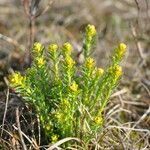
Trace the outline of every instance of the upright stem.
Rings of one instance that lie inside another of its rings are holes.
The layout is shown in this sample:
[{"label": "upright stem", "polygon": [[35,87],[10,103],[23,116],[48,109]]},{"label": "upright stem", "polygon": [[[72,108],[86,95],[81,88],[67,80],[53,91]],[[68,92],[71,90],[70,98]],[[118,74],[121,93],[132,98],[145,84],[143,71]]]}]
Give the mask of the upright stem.
[{"label": "upright stem", "polygon": [[35,21],[34,17],[31,16],[29,22],[29,49],[31,49],[35,38]]},{"label": "upright stem", "polygon": [[32,59],[31,52],[32,46],[34,42],[35,36],[35,18],[32,16],[30,16],[29,19],[29,38],[28,39],[29,45],[25,55],[25,64],[28,66],[30,66]]}]

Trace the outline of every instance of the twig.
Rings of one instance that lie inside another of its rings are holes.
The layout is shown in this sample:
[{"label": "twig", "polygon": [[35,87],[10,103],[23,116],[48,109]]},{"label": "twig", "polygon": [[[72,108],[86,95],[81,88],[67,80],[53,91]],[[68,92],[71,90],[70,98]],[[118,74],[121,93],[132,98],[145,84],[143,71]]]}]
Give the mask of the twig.
[{"label": "twig", "polygon": [[30,17],[29,20],[29,53],[30,51],[30,50],[34,41],[35,35],[35,18],[34,17]]},{"label": "twig", "polygon": [[150,131],[147,129],[140,129],[134,128],[124,127],[111,125],[111,126],[106,127],[109,128],[114,128],[126,130],[129,130],[143,132],[148,132],[146,133],[150,134]]},{"label": "twig", "polygon": [[47,5],[43,11],[41,11],[38,15],[37,13],[37,9],[39,6],[40,0],[36,0],[33,7],[30,7],[30,12],[28,13],[29,15],[29,23],[30,37],[29,49],[31,49],[32,46],[35,38],[35,22],[36,18],[37,18],[47,12],[47,11],[50,7],[53,2],[53,0],[49,0],[48,4]]},{"label": "twig", "polygon": [[38,138],[38,143],[40,146],[41,140],[41,134],[40,121],[39,116],[37,116],[38,128],[38,136],[39,140]]},{"label": "twig", "polygon": [[125,88],[121,90],[116,92],[115,93],[111,95],[111,98],[121,95],[128,92],[128,89]]},{"label": "twig", "polygon": [[130,105],[141,106],[139,107],[146,106],[146,104],[142,102],[131,101],[123,100],[123,103]]},{"label": "twig", "polygon": [[[7,133],[9,136],[13,137],[13,134],[12,134],[8,131],[5,129],[2,130]],[[0,127],[1,128],[2,128],[2,124]]]},{"label": "twig", "polygon": [[149,138],[149,136],[150,135],[146,134],[144,135],[139,139],[138,139],[135,144],[136,146],[139,142],[140,144],[140,141],[144,140],[145,142],[145,138],[148,136]]},{"label": "twig", "polygon": [[22,144],[23,150],[27,150],[27,148],[24,141],[22,134],[21,127],[20,127],[19,114],[19,110],[20,109],[16,108],[16,121],[18,129],[18,131],[20,138]]},{"label": "twig", "polygon": [[1,138],[3,134],[5,120],[6,116],[8,103],[9,95],[9,89],[7,89],[6,100],[5,108],[3,118],[2,125]]},{"label": "twig", "polygon": [[23,51],[25,51],[25,47],[22,45],[21,45],[15,40],[11,38],[0,33],[0,39],[1,39],[15,46],[16,47],[17,47]]},{"label": "twig", "polygon": [[[148,109],[148,110],[143,114],[139,120],[135,123],[131,129],[131,130],[135,128],[143,119],[144,121],[144,119],[150,112],[150,105]],[[129,133],[126,135],[130,136],[128,135],[132,132],[130,130]]]},{"label": "twig", "polygon": [[113,107],[114,108],[109,109],[108,114],[107,112],[107,117],[108,117],[115,111],[119,109],[120,105],[121,104],[118,104]]},{"label": "twig", "polygon": [[24,8],[25,13],[29,18],[30,13],[29,15],[29,0],[22,0],[22,1]]},{"label": "twig", "polygon": [[22,0],[22,1],[24,8],[25,14],[27,15],[29,22],[29,33],[28,44],[28,48],[25,53],[24,58],[25,65],[26,64],[30,65],[32,60],[31,51],[30,51],[34,42],[35,38],[35,22],[38,16],[39,17],[41,15],[43,15],[49,8],[53,1],[51,0],[49,0],[48,4],[47,5],[43,11],[40,12],[42,13],[37,13],[38,7],[39,9],[39,4],[41,0]]},{"label": "twig", "polygon": [[137,6],[137,7],[139,13],[140,7],[138,1],[139,0],[135,0],[135,2]]},{"label": "twig", "polygon": [[49,1],[46,7],[44,7],[46,8],[42,10],[44,11],[42,11],[34,17],[36,17],[36,18],[46,13],[54,1],[55,0],[49,0]]},{"label": "twig", "polygon": [[145,56],[142,49],[141,44],[137,39],[137,33],[134,26],[132,24],[131,27],[132,34],[135,40],[137,49],[139,53],[139,55],[144,62],[145,62]]},{"label": "twig", "polygon": [[77,138],[67,137],[69,138],[65,138],[52,145],[52,146],[47,149],[48,150],[53,150],[57,147],[64,143],[69,141],[72,140],[79,142],[82,142]]},{"label": "twig", "polygon": [[149,5],[148,0],[145,0],[146,6],[147,18],[150,22],[149,10]]},{"label": "twig", "polygon": [[136,4],[138,13],[137,20],[136,19],[137,23],[138,24],[139,24],[140,12],[140,6],[138,0],[134,0]]},{"label": "twig", "polygon": [[150,97],[150,91],[147,86],[148,85],[144,85],[146,84],[141,81],[141,84],[144,88]]},{"label": "twig", "polygon": [[[29,138],[25,133],[21,131],[22,135],[27,139],[30,144],[32,144],[32,145],[36,150],[38,148],[34,141]],[[13,126],[15,130],[17,130],[19,129],[14,125]]]}]

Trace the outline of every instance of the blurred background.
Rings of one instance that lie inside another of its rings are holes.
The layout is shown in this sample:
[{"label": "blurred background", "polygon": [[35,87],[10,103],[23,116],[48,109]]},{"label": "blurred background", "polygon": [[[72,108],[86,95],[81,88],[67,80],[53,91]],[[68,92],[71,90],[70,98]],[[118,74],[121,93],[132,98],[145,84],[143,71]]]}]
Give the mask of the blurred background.
[{"label": "blurred background", "polygon": [[[24,0],[0,0],[0,92],[3,95],[7,84],[7,76],[10,70],[22,70],[21,65],[23,61],[24,54],[31,48],[33,41],[38,41],[46,45],[52,42],[56,42],[60,44],[67,41],[71,42],[73,45],[75,53],[77,53],[81,50],[84,30],[87,24],[95,24],[98,33],[97,42],[93,55],[96,58],[98,66],[105,67],[108,63],[108,59],[113,49],[121,42],[126,43],[128,48],[127,53],[123,62],[124,75],[118,88],[112,96],[112,102],[108,108],[110,108],[117,104],[116,109],[125,109],[129,112],[124,114],[128,121],[138,121],[146,112],[146,116],[141,120],[137,126],[148,129],[150,126],[150,111],[148,111],[150,106],[150,0],[50,0],[33,0],[29,10]],[[116,114],[116,117],[119,121],[120,114]],[[5,96],[0,97],[3,101]],[[31,21],[31,17],[35,18]]]}]

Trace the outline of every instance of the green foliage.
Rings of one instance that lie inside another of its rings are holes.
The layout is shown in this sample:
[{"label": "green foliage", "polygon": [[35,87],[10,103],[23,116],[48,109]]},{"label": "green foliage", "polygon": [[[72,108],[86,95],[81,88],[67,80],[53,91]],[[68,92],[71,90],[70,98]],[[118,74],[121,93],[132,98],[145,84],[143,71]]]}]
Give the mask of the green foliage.
[{"label": "green foliage", "polygon": [[72,48],[71,44],[67,43],[60,47],[56,44],[50,44],[47,50],[43,45],[39,43],[35,43],[32,50],[33,58],[33,62],[31,67],[26,72],[25,76],[22,76],[19,72],[15,73],[10,76],[10,86],[20,93],[26,102],[34,107],[44,129],[47,137],[51,142],[55,142],[59,139],[66,137],[77,137],[85,141],[87,141],[93,137],[97,132],[101,130],[103,123],[103,118],[102,113],[106,106],[113,89],[115,88],[122,74],[122,69],[119,65],[120,61],[121,61],[126,49],[126,45],[122,43],[115,49],[112,56],[112,60],[109,66],[104,70],[95,66],[95,60],[90,57],[91,49],[95,40],[96,32],[94,25],[87,25],[86,32],[83,46],[84,62],[80,67],[75,61],[72,56]]}]

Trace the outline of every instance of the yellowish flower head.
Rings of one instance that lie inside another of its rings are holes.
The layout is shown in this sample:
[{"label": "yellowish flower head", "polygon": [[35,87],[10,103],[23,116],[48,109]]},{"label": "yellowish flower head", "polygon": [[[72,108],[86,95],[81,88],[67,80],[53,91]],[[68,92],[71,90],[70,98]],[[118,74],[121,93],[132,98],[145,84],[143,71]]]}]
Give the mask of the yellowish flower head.
[{"label": "yellowish flower head", "polygon": [[45,128],[46,128],[47,131],[50,131],[52,127],[51,126],[50,124],[47,124]]},{"label": "yellowish flower head", "polygon": [[55,53],[58,49],[58,45],[56,44],[51,44],[51,46],[50,44],[48,48],[50,52],[54,52]]},{"label": "yellowish flower head", "polygon": [[122,43],[119,44],[119,48],[122,52],[123,51],[127,48],[126,44]]},{"label": "yellowish flower head", "polygon": [[125,54],[127,46],[123,43],[120,43],[117,49],[117,54],[121,57]]},{"label": "yellowish flower head", "polygon": [[102,68],[97,68],[97,75],[99,75],[99,76],[103,75],[104,71]]},{"label": "yellowish flower head", "polygon": [[94,119],[94,122],[98,125],[99,125],[103,123],[103,118],[98,116],[97,115]]},{"label": "yellowish flower head", "polygon": [[70,43],[66,42],[65,44],[64,42],[62,49],[64,53],[70,55],[73,49],[72,45]]},{"label": "yellowish flower head", "polygon": [[89,37],[94,37],[96,34],[96,30],[94,25],[89,25],[91,24],[87,25],[86,30],[86,35]]},{"label": "yellowish flower head", "polygon": [[61,105],[68,108],[70,105],[69,101],[67,99],[63,99],[61,103]]},{"label": "yellowish flower head", "polygon": [[90,69],[90,68],[94,67],[95,63],[95,60],[93,58],[89,57],[88,57],[85,62],[85,66]]},{"label": "yellowish flower head", "polygon": [[35,42],[33,46],[33,51],[37,53],[41,53],[43,49],[44,48],[42,44],[38,42]]},{"label": "yellowish flower head", "polygon": [[76,92],[78,91],[78,83],[77,85],[75,81],[71,84],[70,89],[71,91]]},{"label": "yellowish flower head", "polygon": [[40,58],[36,58],[36,60],[38,67],[42,67],[45,63],[45,61],[43,57],[38,57]]},{"label": "yellowish flower head", "polygon": [[57,121],[62,121],[63,117],[62,113],[58,112],[55,114],[55,117],[59,120]]},{"label": "yellowish flower head", "polygon": [[41,114],[40,116],[40,120],[43,124],[44,120],[44,118]]},{"label": "yellowish flower head", "polygon": [[24,77],[18,72],[15,73],[9,76],[10,85],[11,83],[12,85],[13,86],[23,85],[25,80],[25,77]]},{"label": "yellowish flower head", "polygon": [[65,59],[66,65],[67,63],[68,68],[72,68],[74,66],[75,62],[68,54]]},{"label": "yellowish flower head", "polygon": [[59,136],[55,134],[51,136],[51,140],[53,144],[54,143],[58,141],[58,138]]},{"label": "yellowish flower head", "polygon": [[118,65],[116,65],[115,68],[115,76],[118,78],[123,74],[122,69],[122,67]]}]

